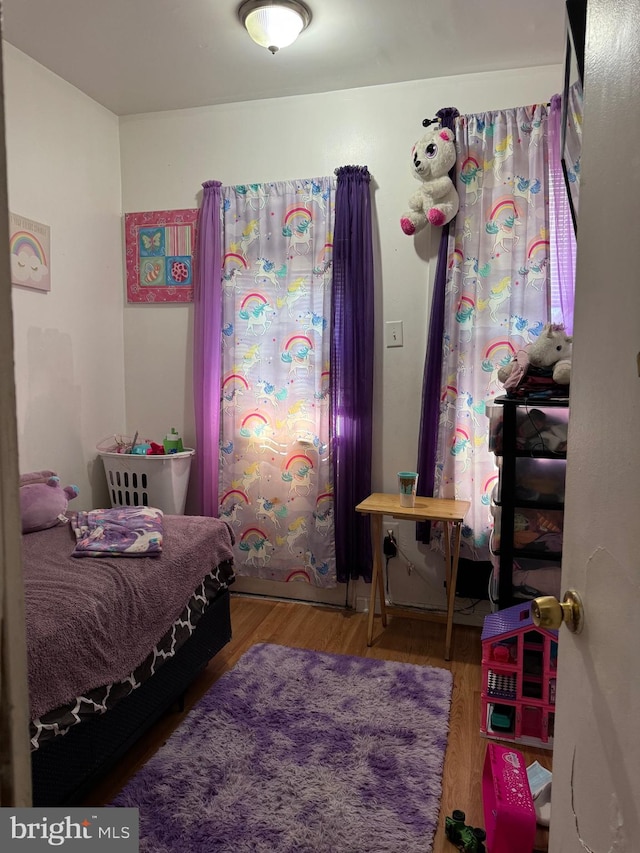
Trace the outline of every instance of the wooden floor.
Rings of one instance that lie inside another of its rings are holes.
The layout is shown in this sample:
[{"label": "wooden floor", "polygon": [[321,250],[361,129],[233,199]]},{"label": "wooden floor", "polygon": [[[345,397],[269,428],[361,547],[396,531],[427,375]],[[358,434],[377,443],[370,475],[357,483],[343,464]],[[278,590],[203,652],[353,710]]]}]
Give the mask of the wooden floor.
[{"label": "wooden floor", "polygon": [[[190,708],[222,674],[231,669],[240,656],[252,645],[265,642],[329,652],[377,658],[450,669],[454,677],[454,684],[448,745],[445,762],[440,819],[432,853],[454,853],[455,848],[444,836],[444,818],[455,809],[462,809],[466,814],[468,824],[484,827],[481,793],[481,775],[487,740],[480,736],[481,645],[479,628],[454,626],[450,661],[444,662],[445,625],[421,620],[391,617],[387,629],[381,630],[380,620],[376,619],[373,646],[366,646],[367,615],[320,606],[276,601],[236,595],[231,597],[233,639],[215,658],[192,685],[186,697],[184,712],[168,712],[132,750],[84,803],[99,806],[107,804],[126,782],[162,744],[181,721]],[[551,751],[519,747],[529,765],[535,759],[551,770]],[[535,849],[547,850],[547,831],[539,830]]]}]

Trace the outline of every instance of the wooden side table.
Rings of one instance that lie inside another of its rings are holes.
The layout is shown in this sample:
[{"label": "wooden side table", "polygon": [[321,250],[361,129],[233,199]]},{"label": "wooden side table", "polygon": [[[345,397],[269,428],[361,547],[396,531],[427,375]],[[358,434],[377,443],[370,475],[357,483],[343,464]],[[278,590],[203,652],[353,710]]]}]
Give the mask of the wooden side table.
[{"label": "wooden side table", "polygon": [[[386,626],[388,609],[385,601],[382,565],[382,520],[384,516],[415,521],[438,521],[444,524],[445,563],[447,590],[447,611],[445,620],[441,614],[428,614],[433,621],[446,621],[445,660],[450,660],[450,652],[462,522],[470,506],[470,502],[466,501],[423,497],[417,496],[414,507],[404,507],[400,505],[399,494],[374,493],[355,507],[356,511],[370,515],[372,522],[373,550],[373,566],[369,610],[367,644],[372,644],[376,597],[379,591],[382,625]],[[419,614],[399,608],[393,608],[394,614],[415,617]]]}]

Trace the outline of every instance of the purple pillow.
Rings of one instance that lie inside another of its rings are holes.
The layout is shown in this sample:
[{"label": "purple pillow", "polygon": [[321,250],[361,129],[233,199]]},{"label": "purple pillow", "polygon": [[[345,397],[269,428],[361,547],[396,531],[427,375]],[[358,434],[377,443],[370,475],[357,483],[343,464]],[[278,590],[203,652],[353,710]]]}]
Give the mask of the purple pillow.
[{"label": "purple pillow", "polygon": [[60,484],[60,480],[53,472],[44,471],[21,475],[19,494],[23,534],[46,529],[68,521],[65,515],[68,505],[68,501],[76,497],[79,491],[76,485],[71,485],[64,488]]}]

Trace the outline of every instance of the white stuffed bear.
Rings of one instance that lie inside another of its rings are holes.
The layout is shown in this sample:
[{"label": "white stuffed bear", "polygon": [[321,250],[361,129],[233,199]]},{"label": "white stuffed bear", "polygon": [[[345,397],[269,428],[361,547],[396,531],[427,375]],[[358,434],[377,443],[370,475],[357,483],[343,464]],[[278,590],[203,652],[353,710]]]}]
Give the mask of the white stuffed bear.
[{"label": "white stuffed bear", "polygon": [[401,227],[405,234],[412,235],[426,226],[427,222],[434,226],[442,226],[451,221],[458,211],[459,205],[458,195],[448,173],[456,161],[456,152],[453,132],[449,129],[438,126],[427,131],[412,149],[412,174],[422,185],[410,198],[408,203],[409,209],[401,218]]}]

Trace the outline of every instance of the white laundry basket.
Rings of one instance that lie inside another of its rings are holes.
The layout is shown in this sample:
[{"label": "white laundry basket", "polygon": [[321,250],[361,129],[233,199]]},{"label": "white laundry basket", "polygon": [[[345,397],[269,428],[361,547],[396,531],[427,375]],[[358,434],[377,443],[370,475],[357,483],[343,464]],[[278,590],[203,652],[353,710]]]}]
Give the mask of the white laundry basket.
[{"label": "white laundry basket", "polygon": [[123,454],[112,452],[101,452],[112,507],[131,506],[148,506],[157,507],[167,514],[180,515],[184,513],[191,465],[191,458],[196,451],[187,448],[182,452],[164,455],[151,455]]}]

